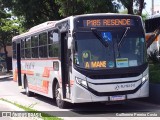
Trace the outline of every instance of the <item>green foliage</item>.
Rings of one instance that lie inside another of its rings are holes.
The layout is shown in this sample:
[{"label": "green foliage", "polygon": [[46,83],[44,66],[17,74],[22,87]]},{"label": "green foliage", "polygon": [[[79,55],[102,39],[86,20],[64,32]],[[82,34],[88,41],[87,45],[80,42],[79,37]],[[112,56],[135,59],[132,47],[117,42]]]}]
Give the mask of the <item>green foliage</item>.
[{"label": "green foliage", "polygon": [[[126,8],[127,8],[129,14],[136,14],[141,15],[142,10],[145,6],[144,0],[119,0],[116,2],[115,0],[0,0],[0,1],[2,8],[6,8],[9,10],[7,11],[12,11],[15,16],[17,16],[18,19],[21,24],[26,30],[38,24],[42,23],[46,21],[56,20],[73,15],[85,14],[90,13],[105,13],[109,12],[113,13],[117,13],[120,8],[120,3],[117,3],[119,2]],[[0,13],[1,17],[3,15],[6,15],[1,12]],[[136,6],[136,10],[132,7],[135,5]],[[23,30],[20,31],[24,31],[24,28]]]},{"label": "green foliage", "polygon": [[158,58],[159,54],[159,53],[156,49],[154,52],[150,52],[149,56],[148,56],[150,61],[154,64],[156,64],[160,63],[160,59]]},{"label": "green foliage", "polygon": [[136,14],[141,16],[142,15],[142,11],[145,7],[146,3],[145,4],[144,0],[119,0],[117,1],[121,2],[122,6],[128,10],[128,14]]},{"label": "green foliage", "polygon": [[9,0],[6,2],[5,2],[6,0],[2,0],[6,7],[13,11],[14,14],[19,17],[23,17],[24,18],[23,25],[27,29],[31,28],[31,27],[41,23],[47,21],[53,20],[60,19],[60,16],[58,12],[59,8],[59,7],[56,3],[55,5],[55,0]]},{"label": "green foliage", "polygon": [[115,4],[114,5],[113,0],[103,0],[99,1],[95,0],[86,0],[88,1],[84,0],[56,0],[56,2],[60,7],[59,12],[61,16],[66,17],[71,15],[75,15],[89,13],[101,13],[114,12],[118,12],[118,8],[117,4]]},{"label": "green foliage", "polygon": [[148,16],[148,14],[142,14],[142,16],[141,16],[144,22],[147,18]]},{"label": "green foliage", "polygon": [[156,56],[159,56],[159,52],[155,50],[155,51],[150,53],[149,58],[150,63],[149,68],[149,70],[150,82],[155,83],[160,83],[160,77],[159,72],[160,74],[160,59]]},{"label": "green foliage", "polygon": [[[42,112],[39,112],[39,111],[33,109],[30,106],[36,105],[35,104],[31,104],[29,107],[27,107],[17,103],[17,102],[12,102],[6,99],[3,99],[3,98],[0,99],[1,100],[5,102],[12,104],[24,110],[31,113],[41,113],[42,117],[43,120],[63,120],[60,118]],[[36,104],[37,104],[37,103]]]},{"label": "green foliage", "polygon": [[11,44],[11,40],[14,35],[18,33],[16,32],[19,32],[19,27],[17,21],[18,20],[11,20],[11,18],[0,18],[0,25],[1,23],[0,32],[0,46],[5,47],[3,46],[10,45]]},{"label": "green foliage", "polygon": [[23,26],[25,26],[26,29],[32,28],[31,27],[44,22],[47,21],[53,20],[57,20],[68,16],[81,14],[90,13],[99,13],[114,12],[118,12],[118,5],[113,2],[115,0],[99,0],[101,1],[93,0],[50,0],[6,0],[1,0],[6,8],[7,8],[12,11],[13,11],[14,14],[19,17],[23,17],[24,19],[25,20],[21,21]]},{"label": "green foliage", "polygon": [[[7,45],[11,45],[12,41],[12,37],[19,32],[19,26],[18,21],[19,23],[18,19],[14,19],[16,18],[12,16],[12,12],[7,9],[2,2],[4,0],[0,0],[0,16],[1,14],[0,19],[0,48],[2,47],[4,49],[5,57],[6,60],[5,61],[7,62],[8,54],[7,56],[8,52],[6,48]],[[7,70],[8,72],[10,71],[8,70]],[[5,64],[7,65],[7,63]]]},{"label": "green foliage", "polygon": [[1,15],[0,20],[0,46],[4,46],[3,47],[6,45],[11,44],[11,40],[13,36],[19,32],[20,27],[20,23],[19,19],[16,19],[16,17],[14,17],[13,13],[7,8],[6,7],[4,3],[4,0],[0,0],[0,17]]},{"label": "green foliage", "polygon": [[149,74],[150,82],[153,83],[160,83],[160,64],[150,64],[149,67]]}]

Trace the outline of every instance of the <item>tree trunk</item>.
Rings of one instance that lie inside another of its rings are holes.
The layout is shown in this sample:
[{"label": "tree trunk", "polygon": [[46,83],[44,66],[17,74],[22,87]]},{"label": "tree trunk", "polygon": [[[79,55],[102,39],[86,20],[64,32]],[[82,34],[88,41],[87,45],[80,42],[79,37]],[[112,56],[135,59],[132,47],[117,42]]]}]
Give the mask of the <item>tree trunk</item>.
[{"label": "tree trunk", "polygon": [[141,16],[142,15],[142,11],[144,7],[144,0],[139,0],[139,9],[137,14]]},{"label": "tree trunk", "polygon": [[9,72],[8,67],[7,60],[8,62],[8,52],[6,48],[5,40],[3,39],[2,45],[4,45],[2,47],[4,48],[5,58],[6,65],[7,71],[8,72]]},{"label": "tree trunk", "polygon": [[130,0],[130,2],[126,8],[127,8],[128,12],[128,14],[134,14],[133,11],[133,0]]}]

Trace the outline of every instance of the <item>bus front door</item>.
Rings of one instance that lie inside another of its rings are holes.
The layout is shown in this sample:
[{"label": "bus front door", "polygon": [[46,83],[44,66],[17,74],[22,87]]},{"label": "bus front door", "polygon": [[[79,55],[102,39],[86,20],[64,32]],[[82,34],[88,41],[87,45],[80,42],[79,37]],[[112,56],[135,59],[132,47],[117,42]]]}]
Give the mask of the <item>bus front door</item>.
[{"label": "bus front door", "polygon": [[70,97],[70,74],[71,68],[70,59],[70,55],[71,53],[69,48],[68,50],[68,32],[65,32],[61,33],[61,64],[62,80],[62,90],[64,100],[65,98],[69,99]]}]

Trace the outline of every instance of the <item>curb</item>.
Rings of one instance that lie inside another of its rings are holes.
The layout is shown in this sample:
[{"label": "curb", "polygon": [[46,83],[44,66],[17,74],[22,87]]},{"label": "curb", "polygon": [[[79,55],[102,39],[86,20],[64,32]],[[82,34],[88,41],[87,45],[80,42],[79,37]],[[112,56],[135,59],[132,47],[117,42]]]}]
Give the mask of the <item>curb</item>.
[{"label": "curb", "polygon": [[3,74],[1,77],[0,75],[0,80],[1,80],[12,77],[12,75],[4,76]]}]

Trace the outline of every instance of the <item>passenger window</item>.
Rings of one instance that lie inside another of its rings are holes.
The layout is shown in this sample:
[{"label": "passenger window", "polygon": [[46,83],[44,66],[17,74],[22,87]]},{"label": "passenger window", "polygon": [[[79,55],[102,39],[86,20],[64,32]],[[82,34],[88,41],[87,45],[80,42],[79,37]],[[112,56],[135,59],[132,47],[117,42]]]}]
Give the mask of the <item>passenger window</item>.
[{"label": "passenger window", "polygon": [[46,33],[41,33],[39,36],[39,57],[43,58],[47,58],[48,56],[47,43],[47,33],[45,32]]},{"label": "passenger window", "polygon": [[48,44],[47,43],[47,33],[41,33],[39,36],[39,46],[44,45]]},{"label": "passenger window", "polygon": [[38,37],[39,36],[35,35],[31,37],[31,44],[32,56],[30,57],[34,58],[38,58],[39,57],[38,46]]},{"label": "passenger window", "polygon": [[53,31],[49,31],[48,36],[48,47],[49,57],[58,57],[59,53],[59,44],[58,31],[56,30],[51,30]]},{"label": "passenger window", "polygon": [[31,38],[29,37],[25,39],[25,58],[31,58]]}]

